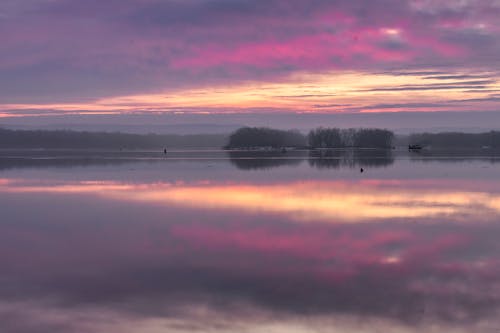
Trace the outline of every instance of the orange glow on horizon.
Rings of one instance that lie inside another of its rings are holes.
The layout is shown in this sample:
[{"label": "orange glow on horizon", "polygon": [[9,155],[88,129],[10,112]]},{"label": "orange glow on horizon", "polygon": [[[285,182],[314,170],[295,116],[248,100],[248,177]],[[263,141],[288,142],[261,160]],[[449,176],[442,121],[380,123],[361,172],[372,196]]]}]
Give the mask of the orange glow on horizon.
[{"label": "orange glow on horizon", "polygon": [[[51,110],[73,114],[104,114],[127,113],[138,111],[182,113],[187,112],[201,113],[238,112],[259,109],[271,109],[275,112],[285,111],[292,112],[370,112],[437,111],[468,110],[473,109],[474,103],[465,100],[488,99],[488,91],[500,90],[500,86],[491,73],[483,73],[493,78],[483,85],[485,92],[472,91],[466,84],[470,79],[439,79],[419,74],[394,75],[381,73],[368,73],[352,72],[334,72],[319,74],[303,72],[294,74],[280,82],[245,82],[228,86],[203,87],[158,93],[108,97],[84,103],[8,104],[0,105],[4,109],[13,112],[4,112],[1,116],[12,115],[16,116],[15,110]],[[482,110],[498,110],[497,100],[482,103]],[[397,32],[389,29],[385,33],[393,35]],[[435,86],[447,88],[431,89]],[[20,112],[17,116],[23,116]]]}]

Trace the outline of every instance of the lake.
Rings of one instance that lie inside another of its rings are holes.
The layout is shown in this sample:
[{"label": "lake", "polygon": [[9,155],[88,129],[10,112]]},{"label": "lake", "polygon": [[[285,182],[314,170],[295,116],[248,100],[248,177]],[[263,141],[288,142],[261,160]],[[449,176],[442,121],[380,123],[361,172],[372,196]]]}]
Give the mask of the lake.
[{"label": "lake", "polygon": [[390,332],[500,332],[500,156],[489,151],[475,152],[342,151],[228,152],[215,150],[154,152],[30,151],[0,151],[0,331],[21,333],[236,332]]}]

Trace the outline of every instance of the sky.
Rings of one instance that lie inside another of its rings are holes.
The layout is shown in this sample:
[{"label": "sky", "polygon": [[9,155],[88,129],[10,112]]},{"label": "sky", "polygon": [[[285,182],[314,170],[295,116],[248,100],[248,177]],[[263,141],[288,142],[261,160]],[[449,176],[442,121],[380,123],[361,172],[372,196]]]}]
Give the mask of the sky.
[{"label": "sky", "polygon": [[500,12],[499,0],[221,0],[1,0],[0,6],[0,122],[13,119],[17,122],[58,116],[91,115],[222,114],[226,115],[253,114],[264,122],[269,114],[318,114],[476,112],[500,112],[500,28],[497,23]]}]

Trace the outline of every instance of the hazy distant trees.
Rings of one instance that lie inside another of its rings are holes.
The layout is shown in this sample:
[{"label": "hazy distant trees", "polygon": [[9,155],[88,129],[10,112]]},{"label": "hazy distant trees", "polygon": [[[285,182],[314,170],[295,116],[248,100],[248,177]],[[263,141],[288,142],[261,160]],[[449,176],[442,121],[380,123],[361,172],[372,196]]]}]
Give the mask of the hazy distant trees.
[{"label": "hazy distant trees", "polygon": [[410,144],[419,144],[423,146],[431,146],[437,148],[470,148],[468,149],[477,148],[492,148],[496,149],[500,148],[500,131],[489,131],[491,132],[479,133],[464,133],[458,132],[432,133],[422,133],[410,135],[409,140]]},{"label": "hazy distant trees", "polygon": [[246,148],[269,147],[275,148],[284,147],[303,147],[307,145],[307,141],[305,136],[297,130],[291,130],[287,131],[261,127],[244,127],[237,130],[230,135],[227,148]]},{"label": "hazy distant trees", "polygon": [[312,148],[340,148],[344,147],[367,148],[391,148],[394,137],[393,132],[383,129],[375,129],[371,128],[365,129],[345,129],[341,130],[336,128],[326,128],[320,127],[310,131],[308,137],[309,146]]},{"label": "hazy distant trees", "polygon": [[[54,131],[44,130],[12,130],[0,128],[0,148],[34,149],[38,148],[55,149],[161,149],[173,147],[184,148],[210,148],[217,147],[240,148],[249,148],[270,147],[274,148],[289,147],[330,148],[391,148],[394,141],[394,135],[390,130],[372,128],[360,129],[348,129],[326,128],[321,127],[311,130],[307,136],[296,130],[287,131],[261,127],[243,127],[229,135],[225,134],[199,134],[187,135],[111,133],[107,132],[82,132],[58,130]],[[500,131],[492,131],[483,133],[462,133],[458,132],[413,134],[408,137],[408,144],[418,144],[426,147],[479,149],[483,148],[500,149]]]},{"label": "hazy distant trees", "polygon": [[311,130],[308,135],[308,142],[310,147],[321,148],[331,148],[342,147],[343,145],[341,137],[340,130],[335,128],[327,128],[319,127],[319,128]]},{"label": "hazy distant trees", "polygon": [[356,134],[358,130],[353,128],[349,128],[351,129],[345,129],[341,130],[341,134],[342,146],[345,147],[354,147],[355,145]]},{"label": "hazy distant trees", "polygon": [[61,149],[163,149],[165,147],[198,148],[221,147],[225,145],[228,139],[227,135],[215,134],[178,135],[140,134],[97,132],[84,132],[57,130],[58,131],[38,130],[12,130],[0,128],[0,148],[12,148],[29,149],[38,148]]},{"label": "hazy distant trees", "polygon": [[382,129],[374,129],[371,128],[367,129],[360,129],[356,131],[354,138],[354,147],[371,148],[388,148],[392,147],[392,142],[394,138],[393,132],[388,130]]}]

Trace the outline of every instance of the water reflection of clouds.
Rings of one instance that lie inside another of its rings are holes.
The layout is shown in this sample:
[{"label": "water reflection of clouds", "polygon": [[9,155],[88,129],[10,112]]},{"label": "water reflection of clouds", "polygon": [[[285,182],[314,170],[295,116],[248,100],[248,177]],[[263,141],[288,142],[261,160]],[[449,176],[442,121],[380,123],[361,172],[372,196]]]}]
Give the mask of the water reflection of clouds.
[{"label": "water reflection of clouds", "polygon": [[250,212],[265,212],[283,214],[288,218],[301,221],[346,222],[357,222],[376,219],[400,219],[433,218],[446,217],[464,221],[468,220],[476,222],[492,219],[500,214],[500,193],[452,187],[437,188],[433,182],[393,181],[319,181],[306,181],[271,184],[231,183],[203,181],[192,183],[179,182],[165,183],[139,184],[105,181],[88,181],[76,182],[60,181],[55,183],[33,182],[29,183],[5,179],[0,181],[0,191],[24,193],[34,192],[45,193],[87,193],[122,200],[139,201],[214,210],[235,209]]},{"label": "water reflection of clouds", "polygon": [[[2,180],[0,194],[5,208],[0,229],[0,260],[2,271],[0,318],[19,318],[15,321],[0,321],[0,327],[7,331],[28,332],[178,332],[269,332],[350,332],[368,331],[401,332],[466,332],[496,325],[500,306],[499,246],[496,237],[500,232],[496,211],[492,208],[489,223],[475,223],[484,213],[475,201],[498,200],[498,194],[489,191],[477,192],[459,184],[432,191],[424,186],[417,189],[405,182],[296,182],[262,186],[216,182],[135,184],[116,182],[50,182]],[[407,212],[418,205],[457,207],[455,212],[431,217],[423,213],[413,219],[427,223],[396,223],[398,219],[388,219],[376,209],[358,215],[360,223],[353,217],[314,214],[315,210],[330,209],[326,203],[314,207],[314,201],[350,199],[353,205],[372,198],[369,206],[403,205]],[[279,206],[288,195],[307,202],[301,209],[309,209],[308,221],[333,221],[337,223],[290,223],[296,211],[290,209],[272,210],[265,200]],[[259,199],[244,206],[248,198],[239,194],[248,191]],[[468,204],[469,223],[459,223]],[[14,327],[27,312],[34,315]],[[25,303],[33,298],[47,303]]]}]

